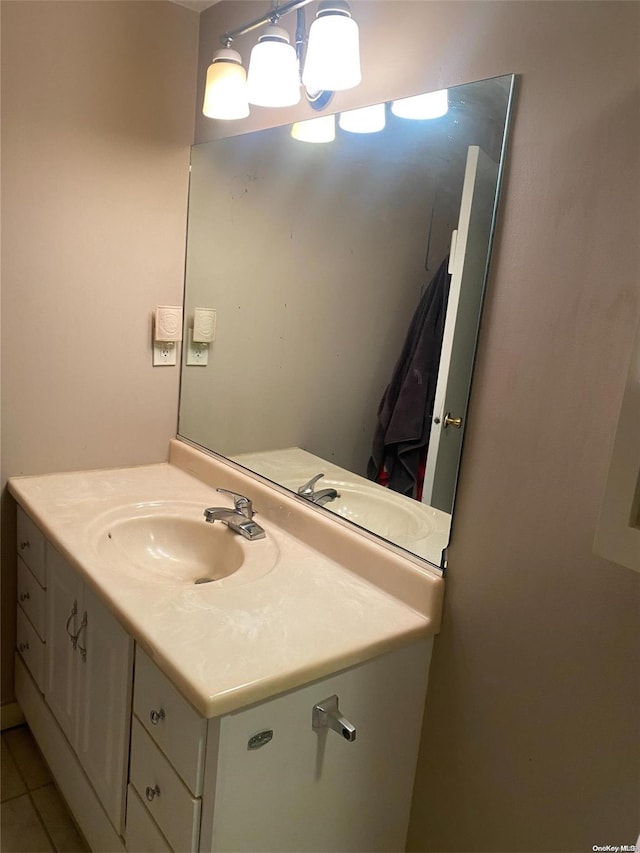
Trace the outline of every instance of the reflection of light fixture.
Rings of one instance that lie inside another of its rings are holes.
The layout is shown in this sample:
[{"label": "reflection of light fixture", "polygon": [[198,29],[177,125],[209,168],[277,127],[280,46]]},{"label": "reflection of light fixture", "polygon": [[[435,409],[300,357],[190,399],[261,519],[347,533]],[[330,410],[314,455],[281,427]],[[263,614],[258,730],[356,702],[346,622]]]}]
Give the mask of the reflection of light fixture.
[{"label": "reflection of light fixture", "polygon": [[335,91],[349,89],[358,85],[361,80],[359,49],[359,32],[357,24],[352,18],[348,4],[342,0],[321,0],[318,7],[317,16],[310,28],[306,59],[302,76],[303,83],[310,91],[327,90]]},{"label": "reflection of light fixture", "polygon": [[[313,109],[321,110],[326,107],[334,91],[351,88],[361,81],[359,54],[359,31],[345,0],[320,0],[317,16],[310,29],[306,60],[303,64],[307,42],[304,8],[312,0],[290,0],[247,24],[225,33],[221,38],[224,49],[217,51],[207,72],[203,112],[208,117],[222,119],[245,118],[249,113],[248,102],[263,106],[289,106],[298,102],[300,97],[299,69],[304,65],[302,79],[308,100]],[[248,85],[240,54],[230,47],[234,39],[264,25],[270,25],[252,50]],[[298,25],[296,30],[295,49],[290,45],[287,33],[277,25],[281,17],[293,11],[298,12]]]},{"label": "reflection of light fixture", "polygon": [[403,118],[423,120],[426,119],[434,119],[445,115],[448,111],[448,91],[445,89],[434,92],[427,93],[393,101],[391,108],[392,113],[397,116]]},{"label": "reflection of light fixture", "polygon": [[340,113],[339,124],[340,128],[346,131],[356,133],[371,133],[378,132],[384,129],[385,125],[385,104],[378,104],[370,106]]},{"label": "reflection of light fixture", "polygon": [[299,141],[314,143],[324,143],[333,141],[335,138],[335,116],[333,115],[319,117],[312,119],[294,123],[291,130],[291,136],[295,139]]},{"label": "reflection of light fixture", "polygon": [[215,52],[212,62],[207,71],[203,112],[206,117],[229,120],[243,118],[249,116],[249,108],[246,92],[246,74],[242,64],[241,56],[236,50],[225,48]]},{"label": "reflection of light fixture", "polygon": [[295,50],[290,44],[287,31],[278,26],[270,25],[259,38],[251,53],[247,81],[247,93],[249,103],[270,107],[282,107],[297,104],[300,99],[300,84],[298,62]]}]

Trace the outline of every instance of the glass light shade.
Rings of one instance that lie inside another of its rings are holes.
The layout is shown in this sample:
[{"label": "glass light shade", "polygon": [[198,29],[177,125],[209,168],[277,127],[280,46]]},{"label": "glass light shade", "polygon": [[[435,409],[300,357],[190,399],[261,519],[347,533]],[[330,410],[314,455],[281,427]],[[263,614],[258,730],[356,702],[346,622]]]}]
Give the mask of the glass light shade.
[{"label": "glass light shade", "polygon": [[324,143],[333,141],[335,138],[335,115],[329,115],[294,123],[291,130],[291,136],[295,139],[299,141],[314,143]]},{"label": "glass light shade", "polygon": [[385,104],[378,104],[340,113],[339,124],[340,128],[346,131],[354,133],[371,133],[378,132],[384,129],[385,125]]},{"label": "glass light shade", "polygon": [[204,101],[203,106],[203,114],[210,118],[228,120],[246,118],[250,113],[246,89],[246,74],[242,64],[241,56],[236,50],[225,48],[216,52],[212,62],[207,71]]},{"label": "glass light shade", "polygon": [[361,82],[358,24],[350,17],[346,3],[330,3],[320,3],[318,15],[310,27],[306,57],[302,77],[303,84],[311,91],[338,91],[353,88]]},{"label": "glass light shade", "polygon": [[297,104],[300,100],[300,86],[298,62],[295,49],[289,43],[289,38],[285,29],[275,26],[268,26],[251,51],[247,85],[249,103],[267,107],[283,107]]},{"label": "glass light shade", "polygon": [[414,96],[394,101],[391,107],[392,113],[398,117],[418,120],[433,119],[443,116],[448,112],[448,90],[445,89],[434,92]]}]

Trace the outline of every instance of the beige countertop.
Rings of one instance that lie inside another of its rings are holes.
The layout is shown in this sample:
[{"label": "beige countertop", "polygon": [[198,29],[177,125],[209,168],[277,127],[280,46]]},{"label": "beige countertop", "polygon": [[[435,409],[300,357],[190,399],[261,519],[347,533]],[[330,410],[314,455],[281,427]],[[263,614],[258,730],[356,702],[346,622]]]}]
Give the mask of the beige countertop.
[{"label": "beige countertop", "polygon": [[[438,631],[444,582],[438,573],[419,566],[321,515],[296,498],[290,497],[181,442],[172,441],[170,463],[129,468],[12,478],[9,483],[11,493],[62,555],[97,592],[127,630],[204,717],[218,716],[322,677]],[[170,577],[150,575],[96,547],[114,516],[126,506],[133,516],[176,511],[220,535],[236,537],[245,557],[245,565],[228,578],[207,585],[172,581]],[[213,483],[250,495],[259,514],[256,518],[267,532],[264,540],[246,541],[218,523],[209,527],[201,515],[206,506],[232,505],[229,498],[216,492]]]}]

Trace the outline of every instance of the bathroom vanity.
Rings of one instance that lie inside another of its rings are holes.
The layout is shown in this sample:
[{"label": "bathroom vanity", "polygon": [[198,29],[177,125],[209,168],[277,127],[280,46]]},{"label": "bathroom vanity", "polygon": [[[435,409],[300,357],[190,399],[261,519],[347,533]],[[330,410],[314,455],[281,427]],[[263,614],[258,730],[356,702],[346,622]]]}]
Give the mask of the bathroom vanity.
[{"label": "bathroom vanity", "polygon": [[[441,575],[220,460],[174,440],[168,464],[11,479],[9,489],[18,502],[18,620],[16,693],[24,714],[83,833],[94,851],[363,851],[404,849],[433,636],[439,628],[443,583]],[[220,523],[206,524],[204,508],[231,503],[214,488],[223,487],[251,497],[267,536],[259,541],[247,541]]]}]

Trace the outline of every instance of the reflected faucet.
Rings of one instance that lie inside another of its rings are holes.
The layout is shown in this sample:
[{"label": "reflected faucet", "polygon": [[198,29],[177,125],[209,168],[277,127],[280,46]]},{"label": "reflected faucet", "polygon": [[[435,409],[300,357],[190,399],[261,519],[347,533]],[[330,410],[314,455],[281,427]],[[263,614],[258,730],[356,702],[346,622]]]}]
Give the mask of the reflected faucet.
[{"label": "reflected faucet", "polygon": [[204,510],[204,517],[207,522],[213,523],[217,520],[222,521],[232,530],[249,540],[255,540],[265,538],[265,530],[253,520],[254,512],[251,500],[244,496],[223,488],[216,488],[218,492],[230,495],[234,501],[234,508],[222,507],[211,507]]},{"label": "reflected faucet", "polygon": [[313,477],[306,483],[298,488],[297,494],[313,503],[317,505],[323,505],[330,501],[340,497],[340,495],[335,489],[331,488],[320,490],[316,492],[314,489],[315,484],[324,476],[324,473],[319,473]]}]

